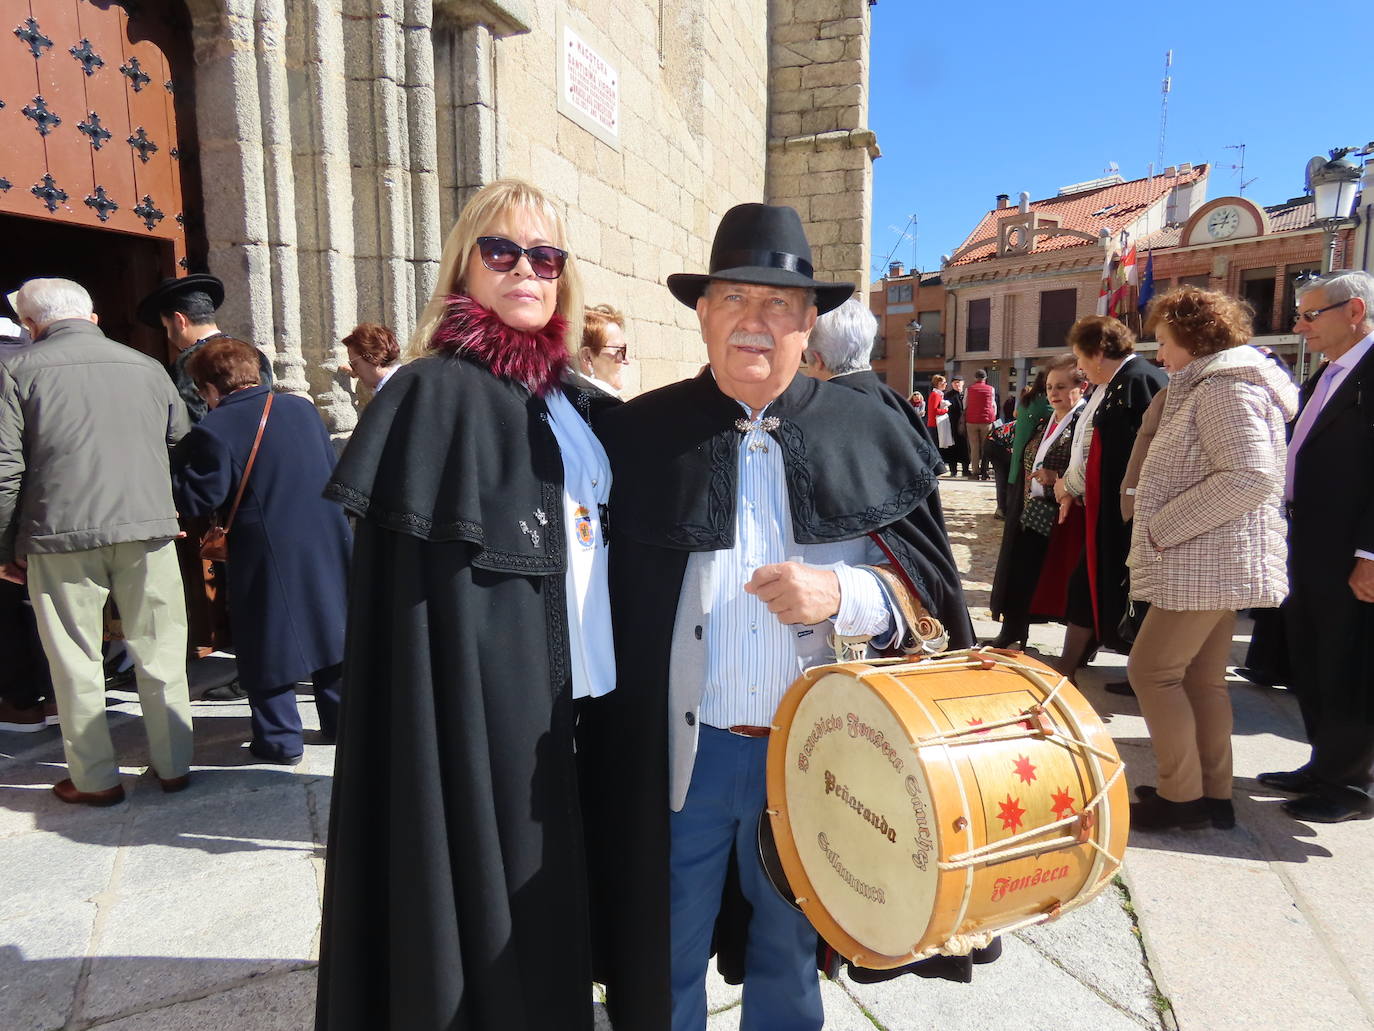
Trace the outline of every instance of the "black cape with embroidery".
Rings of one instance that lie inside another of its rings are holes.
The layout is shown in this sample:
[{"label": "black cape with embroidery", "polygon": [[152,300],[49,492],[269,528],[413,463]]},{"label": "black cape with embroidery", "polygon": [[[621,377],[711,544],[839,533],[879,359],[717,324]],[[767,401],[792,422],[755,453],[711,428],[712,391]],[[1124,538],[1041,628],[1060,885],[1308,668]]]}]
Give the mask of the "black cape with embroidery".
[{"label": "black cape with embroidery", "polygon": [[[591,1031],[590,954],[564,596],[563,468],[543,401],[465,357],[428,357],[400,369],[367,407],[326,493],[358,516],[351,578],[345,681],[329,834],[316,1027],[321,1031],[487,1031]],[[569,389],[569,395],[585,414],[590,399]]]},{"label": "black cape with embroidery", "polygon": [[[583,719],[579,740],[589,793],[602,801],[587,811],[589,840],[597,842],[592,869],[593,926],[597,942],[597,979],[607,984],[611,1018],[618,1031],[659,1031],[670,1026],[668,854],[668,673],[675,613],[689,553],[732,547],[741,406],[720,392],[708,371],[700,376],[647,394],[602,414],[594,423],[613,462],[610,572],[618,674],[617,689]],[[946,623],[953,648],[969,646],[973,638],[958,574],[943,535],[920,529],[937,482],[909,426],[897,413],[850,390],[798,376],[764,414],[782,420],[772,435],[782,447],[794,536],[800,544],[855,539],[875,529],[907,570],[927,607]],[[721,952],[741,949],[738,931],[718,927]]]}]

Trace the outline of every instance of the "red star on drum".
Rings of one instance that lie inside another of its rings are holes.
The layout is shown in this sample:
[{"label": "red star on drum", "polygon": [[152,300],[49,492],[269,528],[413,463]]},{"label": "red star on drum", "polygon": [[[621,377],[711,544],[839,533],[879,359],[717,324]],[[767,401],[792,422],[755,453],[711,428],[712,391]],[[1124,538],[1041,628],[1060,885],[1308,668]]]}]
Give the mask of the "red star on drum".
[{"label": "red star on drum", "polygon": [[1021,824],[1025,811],[1019,804],[1019,799],[1014,799],[1008,794],[1006,801],[998,803],[1000,810],[999,818],[1001,819],[1004,830],[1015,831]]},{"label": "red star on drum", "polygon": [[1027,756],[1021,755],[1013,764],[1015,771],[1023,783],[1030,783],[1036,779],[1036,768]]},{"label": "red star on drum", "polygon": [[1052,809],[1056,819],[1062,819],[1074,813],[1074,799],[1065,786],[1052,795],[1053,802]]}]

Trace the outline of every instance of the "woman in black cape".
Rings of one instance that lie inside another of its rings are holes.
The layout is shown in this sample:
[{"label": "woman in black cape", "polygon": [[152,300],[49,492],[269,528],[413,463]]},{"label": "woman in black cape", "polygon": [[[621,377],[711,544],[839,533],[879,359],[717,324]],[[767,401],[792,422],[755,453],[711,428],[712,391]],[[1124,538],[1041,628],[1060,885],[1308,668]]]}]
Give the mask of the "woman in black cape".
[{"label": "woman in black cape", "polygon": [[582,294],[562,221],[550,201],[530,185],[505,179],[482,188],[465,207],[444,248],[436,291],[423,313],[404,364],[368,405],[326,493],[357,516],[343,706],[329,836],[316,1027],[321,1031],[461,1031],[590,1031],[593,1025],[587,895],[574,736],[578,708],[614,687],[603,521],[610,466],[586,419],[596,399],[567,383],[569,342],[581,340]]}]

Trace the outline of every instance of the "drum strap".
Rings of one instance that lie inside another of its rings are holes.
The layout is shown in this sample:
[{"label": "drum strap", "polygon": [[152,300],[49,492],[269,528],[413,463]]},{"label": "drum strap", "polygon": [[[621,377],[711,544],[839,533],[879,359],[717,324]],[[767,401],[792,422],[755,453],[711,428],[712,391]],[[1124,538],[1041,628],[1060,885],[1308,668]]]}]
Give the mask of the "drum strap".
[{"label": "drum strap", "polygon": [[888,595],[895,601],[907,625],[909,637],[901,643],[901,652],[908,654],[916,653],[933,654],[944,650],[948,641],[944,626],[925,606],[915,585],[888,545],[875,530],[867,535],[879,548],[887,559],[887,564],[864,566],[878,576]]}]

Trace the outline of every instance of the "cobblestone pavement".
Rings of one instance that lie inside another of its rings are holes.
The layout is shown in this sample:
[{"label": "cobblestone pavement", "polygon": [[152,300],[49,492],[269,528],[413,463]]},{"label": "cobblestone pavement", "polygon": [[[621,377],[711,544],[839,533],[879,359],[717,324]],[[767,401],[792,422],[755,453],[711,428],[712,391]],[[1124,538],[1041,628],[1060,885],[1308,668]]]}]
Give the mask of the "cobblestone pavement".
[{"label": "cobblestone pavement", "polygon": [[[311,1026],[325,839],[334,749],[310,743],[303,764],[291,770],[246,764],[247,706],[196,701],[197,773],[188,792],[163,796],[149,772],[133,694],[114,692],[110,711],[130,801],[104,811],[63,805],[47,789],[63,775],[58,733],[0,734],[0,848],[8,888],[0,898],[0,1028],[4,1031],[305,1031]],[[1311,828],[1289,820],[1253,778],[1258,770],[1290,767],[1306,758],[1296,708],[1287,693],[1236,682],[1237,831],[1133,836],[1121,884],[1052,924],[1008,935],[1003,959],[975,970],[971,985],[905,978],[883,985],[824,982],[828,1027],[839,1031],[1082,1028],[1289,1029],[1374,1029],[1374,974],[1363,955],[1374,919],[1367,869],[1374,844],[1374,822]],[[992,634],[985,607],[1002,523],[994,521],[991,484],[942,480],[949,527],[980,633]],[[1127,759],[1132,784],[1153,782],[1152,757],[1135,702],[1102,692],[1102,680],[1121,678],[1123,659],[1105,654],[1081,682]],[[709,986],[713,1031],[738,1027],[739,991],[713,978]],[[199,663],[193,695],[233,674],[225,659]],[[1032,636],[1031,651],[1057,653],[1061,630],[1042,626]],[[309,726],[314,707],[303,698],[302,712]],[[1238,629],[1236,662],[1246,643]]]}]

